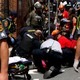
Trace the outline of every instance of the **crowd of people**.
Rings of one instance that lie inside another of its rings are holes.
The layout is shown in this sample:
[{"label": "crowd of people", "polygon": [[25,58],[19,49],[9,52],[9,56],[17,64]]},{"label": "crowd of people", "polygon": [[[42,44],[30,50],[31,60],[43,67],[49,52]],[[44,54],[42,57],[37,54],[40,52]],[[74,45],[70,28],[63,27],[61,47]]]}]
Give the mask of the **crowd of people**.
[{"label": "crowd of people", "polygon": [[[70,2],[66,0],[62,0],[60,1],[56,10],[56,11],[53,10],[50,10],[50,35],[47,33],[49,33],[48,20],[48,6],[47,2],[46,5],[43,0],[43,2],[39,0],[40,1],[38,1],[34,4],[34,8],[28,16],[26,22],[27,26],[31,26],[32,28],[36,30],[39,29],[42,31],[43,35],[44,38],[41,40],[40,41],[41,43],[39,48],[38,46],[35,50],[34,48],[32,52],[34,63],[36,66],[38,70],[39,71],[44,72],[44,78],[46,78],[50,77],[51,74],[55,74],[59,72],[61,68],[62,64],[64,66],[73,66],[76,72],[77,71],[78,73],[79,59],[79,44],[80,46],[79,41],[80,43],[79,37],[79,33],[80,35],[79,30],[80,30],[79,27],[80,22],[79,18],[80,10],[80,6],[77,6],[76,1],[75,4],[73,4]],[[46,63],[46,67],[45,71],[43,68],[45,62]],[[50,8],[52,9],[51,6],[54,3],[50,3]],[[47,4],[47,8],[46,6]],[[75,9],[74,7],[75,5]],[[57,12],[57,15],[56,13]],[[48,37],[50,38],[47,38]]]},{"label": "crowd of people", "polygon": [[[79,5],[78,7],[74,5],[68,6],[67,5],[71,3],[65,0],[61,0],[59,3],[57,9],[56,7],[54,12],[54,7],[52,11],[50,11],[50,34],[47,33],[49,33],[48,20],[48,3],[45,3],[44,0],[40,0],[36,2],[35,2],[33,6],[34,7],[33,9],[27,17],[25,23],[26,25],[23,26],[19,32],[19,35],[15,38],[13,34],[15,34],[16,30],[16,23],[14,23],[15,17],[11,15],[7,18],[3,19],[0,20],[0,62],[0,80],[8,80],[8,67],[9,51],[9,47],[12,46],[11,56],[15,56],[17,55],[21,57],[24,57],[28,59],[32,59],[32,60],[38,71],[43,73],[44,74],[43,76],[45,79],[56,75],[60,72],[62,66],[66,66],[71,67],[73,66],[75,71],[79,72],[78,69],[79,65],[80,51],[79,47],[80,45],[80,9]],[[50,3],[50,8],[52,4],[53,3]],[[73,7],[75,6],[75,8]]]}]

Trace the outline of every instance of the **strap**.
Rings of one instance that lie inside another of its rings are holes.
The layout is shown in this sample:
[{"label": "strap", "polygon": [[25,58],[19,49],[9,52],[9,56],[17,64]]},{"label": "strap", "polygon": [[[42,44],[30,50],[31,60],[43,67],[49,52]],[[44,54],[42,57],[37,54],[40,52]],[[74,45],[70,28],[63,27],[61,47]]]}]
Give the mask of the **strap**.
[{"label": "strap", "polygon": [[80,28],[80,14],[77,19],[77,26],[76,24],[78,31]]},{"label": "strap", "polygon": [[54,40],[52,44],[47,50],[47,52],[48,54],[51,49],[53,44],[54,44]]},{"label": "strap", "polygon": [[29,34],[25,34],[30,38],[33,39],[33,36]]}]

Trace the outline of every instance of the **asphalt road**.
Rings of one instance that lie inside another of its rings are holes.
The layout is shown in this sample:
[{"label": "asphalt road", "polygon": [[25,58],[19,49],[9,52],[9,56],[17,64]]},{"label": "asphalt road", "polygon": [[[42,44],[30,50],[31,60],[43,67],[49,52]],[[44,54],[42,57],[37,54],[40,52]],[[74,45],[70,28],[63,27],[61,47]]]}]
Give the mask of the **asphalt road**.
[{"label": "asphalt road", "polygon": [[[65,72],[61,73],[54,77],[47,79],[43,79],[43,74],[36,71],[38,70],[36,69],[29,70],[29,74],[31,75],[32,79],[30,80],[80,80],[80,73],[75,72],[73,68],[71,67],[69,68],[64,68]],[[24,80],[23,77],[23,75],[16,77],[17,78],[13,80]],[[79,70],[80,72],[80,69]],[[21,77],[21,78],[20,79],[20,77]]]},{"label": "asphalt road", "polygon": [[[65,68],[65,72],[61,73],[56,76],[46,80],[79,80],[80,80],[80,73],[75,72],[73,68],[72,67],[70,68]],[[43,74],[37,73],[35,70],[34,72],[35,74],[30,73],[32,77],[33,80],[44,80],[46,79],[43,79]]]},{"label": "asphalt road", "polygon": [[[64,72],[59,74],[54,77],[47,79],[43,79],[43,74],[38,72],[37,73],[37,69],[30,69],[29,72],[30,76],[31,74],[32,79],[30,80],[80,80],[80,72],[79,73],[75,72],[73,68],[74,67],[70,67],[68,68],[64,68],[62,69],[66,71]],[[25,75],[20,75],[18,76],[13,80],[28,80],[23,78],[24,76]],[[79,67],[79,72],[80,70],[80,69]]]}]

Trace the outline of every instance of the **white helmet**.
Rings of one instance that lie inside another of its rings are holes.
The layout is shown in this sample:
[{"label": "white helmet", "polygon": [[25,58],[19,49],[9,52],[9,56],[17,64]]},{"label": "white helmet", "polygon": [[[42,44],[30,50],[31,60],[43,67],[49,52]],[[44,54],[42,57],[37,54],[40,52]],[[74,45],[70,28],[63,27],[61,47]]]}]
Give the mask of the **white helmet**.
[{"label": "white helmet", "polygon": [[42,8],[42,4],[41,6],[40,2],[36,2],[34,5],[35,8]]}]

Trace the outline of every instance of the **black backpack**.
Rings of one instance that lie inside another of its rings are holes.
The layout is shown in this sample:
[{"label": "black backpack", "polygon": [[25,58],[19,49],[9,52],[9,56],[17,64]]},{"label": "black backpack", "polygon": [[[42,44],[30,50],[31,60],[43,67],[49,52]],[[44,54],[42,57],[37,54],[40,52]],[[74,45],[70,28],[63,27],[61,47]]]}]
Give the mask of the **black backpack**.
[{"label": "black backpack", "polygon": [[11,52],[11,55],[9,56],[15,56],[16,55],[23,56],[23,57],[27,55],[30,55],[32,50],[33,45],[32,44],[33,40],[33,36],[31,35],[33,35],[35,30],[30,27],[25,27],[21,28],[20,32],[16,40],[16,43],[13,48]]},{"label": "black backpack", "polygon": [[25,52],[30,54],[33,48],[33,43],[32,45],[33,39],[34,39],[32,35],[27,33],[24,33],[23,37],[19,45],[20,48],[25,51]]}]

